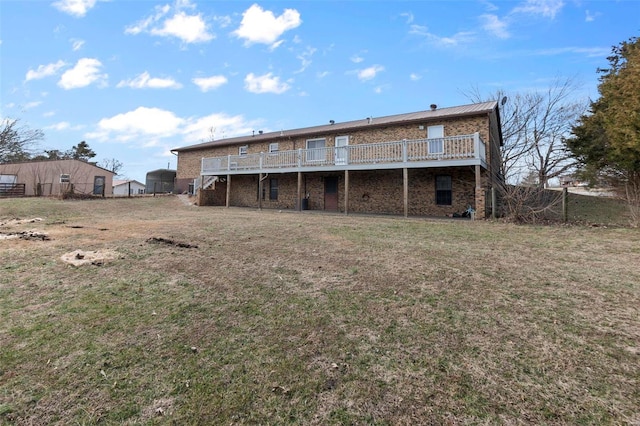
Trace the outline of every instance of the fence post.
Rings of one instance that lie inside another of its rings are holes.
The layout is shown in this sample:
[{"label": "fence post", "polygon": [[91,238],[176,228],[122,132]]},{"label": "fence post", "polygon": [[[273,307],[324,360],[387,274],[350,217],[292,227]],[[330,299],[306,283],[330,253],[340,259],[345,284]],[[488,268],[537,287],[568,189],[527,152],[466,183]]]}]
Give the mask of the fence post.
[{"label": "fence post", "polygon": [[568,188],[564,187],[562,191],[562,212],[563,222],[567,222],[568,220]]}]

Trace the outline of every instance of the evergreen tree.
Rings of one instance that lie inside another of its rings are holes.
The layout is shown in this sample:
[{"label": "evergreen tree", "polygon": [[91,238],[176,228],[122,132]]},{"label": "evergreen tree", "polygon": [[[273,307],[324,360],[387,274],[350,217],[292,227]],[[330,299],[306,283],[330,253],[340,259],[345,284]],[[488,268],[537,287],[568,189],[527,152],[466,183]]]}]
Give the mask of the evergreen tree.
[{"label": "evergreen tree", "polygon": [[610,68],[598,70],[601,75],[598,88],[601,98],[591,103],[589,114],[581,116],[578,124],[573,129],[573,137],[567,140],[567,146],[582,163],[584,174],[593,181],[600,177],[614,181],[636,179],[640,173],[640,38],[634,37],[612,48],[612,55],[607,58],[610,64]]}]

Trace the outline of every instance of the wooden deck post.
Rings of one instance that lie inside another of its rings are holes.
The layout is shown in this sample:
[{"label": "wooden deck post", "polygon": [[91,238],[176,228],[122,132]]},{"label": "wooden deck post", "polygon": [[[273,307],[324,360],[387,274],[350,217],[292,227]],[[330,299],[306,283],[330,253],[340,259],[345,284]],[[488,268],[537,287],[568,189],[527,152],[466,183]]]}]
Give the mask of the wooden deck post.
[{"label": "wooden deck post", "polygon": [[298,171],[297,190],[297,201],[296,199],[297,207],[297,211],[302,211],[302,172]]},{"label": "wooden deck post", "polygon": [[407,218],[408,216],[408,168],[404,167],[406,168],[403,168],[403,193],[404,213],[404,217]]},{"label": "wooden deck post", "polygon": [[349,171],[345,169],[345,184],[344,207],[344,211],[345,215],[348,215],[349,197]]},{"label": "wooden deck post", "polygon": [[485,208],[484,204],[485,197],[482,189],[481,174],[481,170],[480,165],[475,165],[475,198],[474,202],[475,206],[475,211],[474,218],[485,218]]},{"label": "wooden deck post", "polygon": [[227,179],[226,198],[226,208],[229,208],[230,206],[230,199],[231,181],[231,175],[229,174],[227,174]]},{"label": "wooden deck post", "polygon": [[261,173],[259,173],[259,177],[258,194],[258,209],[261,210],[262,210],[263,190],[263,174]]}]

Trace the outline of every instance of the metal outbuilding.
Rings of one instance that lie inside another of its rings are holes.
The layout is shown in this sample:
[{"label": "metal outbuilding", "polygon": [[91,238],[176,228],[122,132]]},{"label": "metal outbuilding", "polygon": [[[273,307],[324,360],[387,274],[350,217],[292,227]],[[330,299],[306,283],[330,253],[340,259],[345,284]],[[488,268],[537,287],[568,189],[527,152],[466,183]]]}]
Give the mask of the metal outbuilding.
[{"label": "metal outbuilding", "polygon": [[174,190],[176,175],[176,170],[166,169],[160,169],[151,171],[146,174],[146,180],[145,191],[147,194],[164,193],[172,193]]}]

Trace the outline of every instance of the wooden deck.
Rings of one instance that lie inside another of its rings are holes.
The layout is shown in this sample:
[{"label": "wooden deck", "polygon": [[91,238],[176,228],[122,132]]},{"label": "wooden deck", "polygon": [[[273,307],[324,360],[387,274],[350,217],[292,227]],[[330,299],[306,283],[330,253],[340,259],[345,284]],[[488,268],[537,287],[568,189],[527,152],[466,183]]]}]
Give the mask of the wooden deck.
[{"label": "wooden deck", "polygon": [[267,173],[310,172],[320,171],[365,170],[407,168],[448,167],[478,165],[486,168],[486,146],[477,132],[469,135],[463,135],[434,139],[405,140],[366,144],[357,144],[340,147],[330,147],[238,155],[202,158],[201,176]]}]

